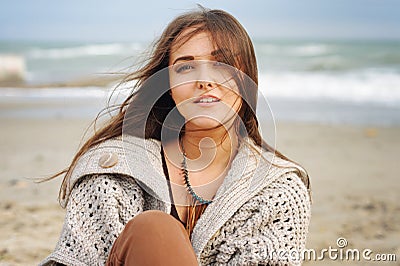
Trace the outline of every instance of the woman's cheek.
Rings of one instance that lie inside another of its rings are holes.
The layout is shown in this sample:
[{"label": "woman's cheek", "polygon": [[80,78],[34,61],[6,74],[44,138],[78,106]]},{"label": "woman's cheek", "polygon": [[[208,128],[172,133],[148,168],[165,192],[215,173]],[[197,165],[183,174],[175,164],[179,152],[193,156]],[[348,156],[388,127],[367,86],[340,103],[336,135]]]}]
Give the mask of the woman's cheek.
[{"label": "woman's cheek", "polygon": [[185,101],[190,100],[193,96],[191,93],[192,89],[189,83],[184,85],[181,85],[171,89],[172,97],[176,105],[180,104]]},{"label": "woman's cheek", "polygon": [[185,86],[181,86],[171,90],[171,95],[175,103],[177,109],[182,116],[187,117],[190,112],[190,108],[189,108],[188,104],[185,104],[187,101],[189,99],[193,96],[189,95],[188,96],[187,89],[183,87]]},{"label": "woman's cheek", "polygon": [[182,94],[178,88],[176,88],[171,90],[171,95],[177,107],[181,102],[185,101],[184,100],[182,96]]},{"label": "woman's cheek", "polygon": [[237,93],[233,91],[230,91],[225,94],[225,96],[226,96],[224,101],[225,101],[226,104],[231,107],[232,111],[234,111],[235,113],[239,113],[238,112],[242,103],[242,99]]}]

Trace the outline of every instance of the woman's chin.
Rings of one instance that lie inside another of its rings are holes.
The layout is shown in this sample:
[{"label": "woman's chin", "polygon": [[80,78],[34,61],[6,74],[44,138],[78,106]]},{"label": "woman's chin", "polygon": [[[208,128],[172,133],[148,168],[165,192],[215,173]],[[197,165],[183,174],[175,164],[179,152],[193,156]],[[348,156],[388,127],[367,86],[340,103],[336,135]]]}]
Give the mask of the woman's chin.
[{"label": "woman's chin", "polygon": [[185,125],[186,130],[210,130],[215,129],[220,127],[224,127],[224,125],[214,119],[210,118],[200,117],[202,118],[195,118],[186,123],[186,127]]}]

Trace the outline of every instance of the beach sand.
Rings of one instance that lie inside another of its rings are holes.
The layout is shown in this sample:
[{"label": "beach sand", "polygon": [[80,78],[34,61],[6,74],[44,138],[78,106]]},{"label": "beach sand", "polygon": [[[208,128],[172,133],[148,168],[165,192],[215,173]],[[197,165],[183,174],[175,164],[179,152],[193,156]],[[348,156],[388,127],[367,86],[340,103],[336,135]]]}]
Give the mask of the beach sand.
[{"label": "beach sand", "polygon": [[[374,253],[395,253],[398,260],[387,265],[399,265],[400,257],[400,199],[398,174],[400,143],[400,128],[366,127],[342,125],[323,125],[300,123],[278,123],[277,128],[277,148],[286,155],[302,164],[308,171],[311,178],[313,193],[312,218],[307,245],[318,253],[325,248],[337,248],[336,240],[341,236],[349,242],[346,248],[371,249]],[[47,256],[55,246],[62,227],[65,211],[57,204],[57,195],[61,178],[38,185],[27,178],[44,177],[66,167],[77,150],[82,136],[91,120],[85,119],[7,119],[1,118],[0,144],[1,148],[0,161],[0,265],[34,265]],[[324,261],[308,261],[306,265],[338,265],[340,261],[330,260],[326,254]],[[360,261],[359,265],[373,264],[372,262]],[[357,263],[349,262],[352,266]]]}]

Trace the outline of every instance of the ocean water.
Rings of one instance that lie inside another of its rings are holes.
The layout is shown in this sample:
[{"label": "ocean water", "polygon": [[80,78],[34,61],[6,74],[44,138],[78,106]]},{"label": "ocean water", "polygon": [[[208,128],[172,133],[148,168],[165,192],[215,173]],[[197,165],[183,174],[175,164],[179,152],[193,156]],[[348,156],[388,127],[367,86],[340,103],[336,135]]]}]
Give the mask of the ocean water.
[{"label": "ocean water", "polygon": [[[254,40],[259,70],[259,90],[269,103],[275,120],[357,124],[366,125],[400,125],[400,41],[387,41],[301,40]],[[25,59],[25,77],[27,84],[31,84],[32,88],[0,88],[0,106],[29,102],[27,110],[14,108],[0,108],[0,117],[62,117],[77,116],[93,117],[106,104],[112,88],[85,87],[77,88],[52,88],[50,84],[46,89],[33,88],[38,84],[48,84],[79,79],[101,74],[129,71],[148,46],[147,43],[134,42],[108,43],[88,43],[0,42],[0,54],[15,54]],[[264,109],[258,111],[261,118],[268,111]]]}]

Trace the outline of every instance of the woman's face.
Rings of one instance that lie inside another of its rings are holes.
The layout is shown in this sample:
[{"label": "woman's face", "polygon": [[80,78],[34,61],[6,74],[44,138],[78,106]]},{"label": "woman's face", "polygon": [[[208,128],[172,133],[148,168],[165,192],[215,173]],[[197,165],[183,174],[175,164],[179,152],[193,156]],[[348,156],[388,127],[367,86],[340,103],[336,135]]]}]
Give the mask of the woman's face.
[{"label": "woman's face", "polygon": [[[171,95],[179,111],[186,121],[185,129],[202,129],[213,128],[222,125],[229,127],[233,122],[240,108],[242,102],[237,85],[232,78],[232,74],[235,69],[217,61],[219,51],[213,45],[210,34],[206,32],[200,32],[189,39],[182,45],[173,44],[171,50],[169,61],[169,71],[171,91]],[[182,36],[194,29],[188,29],[182,32]]]}]

